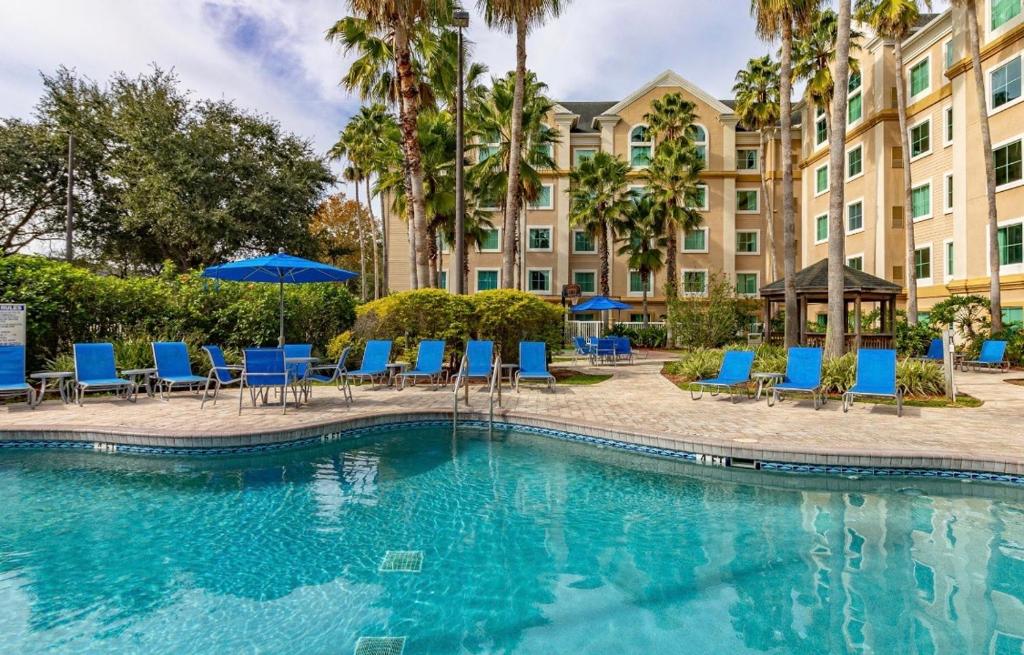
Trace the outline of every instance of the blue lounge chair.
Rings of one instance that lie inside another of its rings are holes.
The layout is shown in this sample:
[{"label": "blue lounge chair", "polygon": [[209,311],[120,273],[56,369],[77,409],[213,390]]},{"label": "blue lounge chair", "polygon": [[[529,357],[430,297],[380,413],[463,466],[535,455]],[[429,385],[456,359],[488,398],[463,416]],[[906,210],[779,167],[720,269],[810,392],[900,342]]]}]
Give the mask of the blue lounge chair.
[{"label": "blue lounge chair", "polygon": [[137,387],[129,380],[118,377],[115,364],[113,343],[78,343],[73,346],[75,362],[75,378],[74,387],[76,404],[81,405],[84,393],[88,391],[114,391],[117,395],[124,394],[125,398],[134,401]]},{"label": "blue lounge chair", "polygon": [[987,340],[983,342],[980,354],[978,360],[965,361],[962,367],[965,372],[970,368],[981,369],[979,368],[1004,370],[1009,370],[1009,363],[1005,358],[1007,343],[1006,341],[999,341]]},{"label": "blue lounge chair", "polygon": [[747,350],[731,350],[725,352],[718,377],[699,381],[695,383],[698,387],[696,396],[692,385],[690,391],[692,399],[697,400],[702,399],[706,387],[710,389],[713,396],[717,396],[722,390],[728,390],[730,394],[730,401],[735,402],[735,392],[738,387],[742,387],[749,392],[749,385],[755,352]]},{"label": "blue lounge chair", "polygon": [[902,416],[903,406],[903,391],[897,386],[896,375],[897,355],[895,350],[889,349],[860,349],[857,354],[857,360],[856,383],[843,395],[843,411],[847,412],[857,396],[890,397],[896,399],[898,416]]},{"label": "blue lounge chair", "polygon": [[573,360],[575,364],[579,357],[584,357],[588,359],[592,359],[592,347],[583,336],[578,336],[573,338],[573,343],[574,349]]},{"label": "blue lounge chair", "polygon": [[606,363],[616,364],[617,347],[616,338],[607,337],[594,339],[591,343],[593,348],[592,360],[597,364]]},{"label": "blue lounge chair", "polygon": [[283,414],[287,412],[287,391],[291,389],[295,402],[299,404],[299,389],[294,385],[295,379],[289,371],[285,361],[285,349],[263,348],[243,350],[244,363],[240,381],[239,414],[241,414],[245,388],[249,386],[251,399],[254,407],[259,396],[265,404],[269,401],[269,391],[274,388],[280,396]]},{"label": "blue lounge chair", "polygon": [[161,399],[167,400],[167,394],[177,386],[187,386],[191,388],[207,382],[207,378],[193,374],[189,357],[187,346],[184,342],[152,342],[152,349],[153,357],[157,369],[156,380],[157,390]]},{"label": "blue lounge chair", "polygon": [[943,362],[944,358],[942,338],[933,338],[930,343],[926,354],[922,357],[916,358],[920,360],[932,362]]},{"label": "blue lounge chair", "polygon": [[235,374],[241,372],[244,367],[237,365],[227,365],[222,349],[218,346],[209,345],[202,347],[209,357],[211,368],[207,377],[201,404],[201,409],[205,405],[210,389],[210,384],[214,384],[214,390],[212,396],[214,405],[221,387],[241,382],[241,376]]},{"label": "blue lounge chair", "polygon": [[34,409],[36,404],[35,399],[35,390],[26,382],[25,367],[25,347],[21,345],[2,345],[0,349],[0,396],[19,396],[25,393],[27,400],[27,404]]},{"label": "blue lounge chair", "polygon": [[[299,385],[304,397],[308,399],[311,390],[309,384],[307,377],[310,367],[310,360],[312,357],[312,344],[285,344],[283,348],[288,369],[293,378],[293,382]],[[288,359],[308,360],[302,361],[287,362]]]},{"label": "blue lounge chair", "polygon": [[626,361],[631,364],[633,363],[634,355],[631,345],[630,339],[624,336],[615,338],[615,344],[616,358],[622,360]]},{"label": "blue lounge chair", "polygon": [[553,389],[553,384],[557,381],[548,370],[547,365],[546,342],[522,341],[519,348],[519,368],[515,375],[515,386],[518,394],[521,381],[526,380],[538,380],[546,382],[549,389]]},{"label": "blue lounge chair", "polygon": [[346,385],[350,385],[353,379],[368,379],[372,383],[383,382],[387,378],[392,344],[391,340],[371,340],[366,343],[361,364],[357,370],[348,372],[345,378]]},{"label": "blue lounge chair", "polygon": [[343,390],[343,394],[347,402],[352,401],[350,390],[344,382],[348,373],[346,363],[352,346],[346,346],[342,351],[336,363],[322,365],[312,366],[308,372],[307,377],[310,382],[314,381],[324,384],[336,383],[339,390]]},{"label": "blue lounge chair", "polygon": [[475,379],[484,379],[489,383],[494,373],[494,342],[489,340],[481,341],[472,340],[468,342],[466,355],[467,361],[467,366],[464,376],[464,380]]},{"label": "blue lounge chair", "polygon": [[789,349],[785,376],[782,381],[775,384],[768,399],[768,405],[772,406],[781,399],[784,393],[794,392],[811,393],[815,410],[819,409],[826,401],[822,387],[822,376],[823,350],[818,348],[794,347]]},{"label": "blue lounge chair", "polygon": [[398,377],[399,389],[404,389],[405,382],[411,379],[415,381],[422,378],[432,382],[436,391],[445,374],[443,367],[445,340],[424,340],[419,343],[416,363],[413,369],[400,373]]}]

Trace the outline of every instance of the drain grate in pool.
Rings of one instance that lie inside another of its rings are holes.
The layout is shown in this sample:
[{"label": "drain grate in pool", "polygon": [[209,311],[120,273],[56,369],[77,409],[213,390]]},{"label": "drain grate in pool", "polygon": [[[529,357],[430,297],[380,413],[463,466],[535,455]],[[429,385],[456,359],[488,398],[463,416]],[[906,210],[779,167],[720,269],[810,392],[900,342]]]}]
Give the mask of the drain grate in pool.
[{"label": "drain grate in pool", "polygon": [[379,570],[383,572],[401,572],[418,573],[422,571],[423,551],[396,551],[390,550],[385,553],[384,558],[380,566]]},{"label": "drain grate in pool", "polygon": [[405,637],[360,637],[356,644],[354,655],[402,655],[406,639]]}]

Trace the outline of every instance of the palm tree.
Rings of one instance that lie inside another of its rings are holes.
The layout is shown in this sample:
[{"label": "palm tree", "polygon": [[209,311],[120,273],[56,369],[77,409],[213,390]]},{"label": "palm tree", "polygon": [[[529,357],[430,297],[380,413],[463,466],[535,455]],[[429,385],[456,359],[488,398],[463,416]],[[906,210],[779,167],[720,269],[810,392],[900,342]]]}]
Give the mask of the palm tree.
[{"label": "palm tree", "polygon": [[780,89],[780,122],[783,175],[783,221],[785,296],[785,343],[787,347],[797,345],[800,332],[798,304],[795,285],[796,265],[796,230],[793,180],[792,99],[793,72],[792,67],[793,45],[796,32],[804,27],[813,11],[820,4],[820,0],[751,0],[751,14],[755,17],[757,34],[764,40],[773,41],[777,39],[781,42],[779,79]]},{"label": "palm tree", "polygon": [[[814,107],[824,109],[831,118],[825,122],[830,130],[832,125],[831,116],[835,89],[833,68],[837,59],[837,46],[839,26],[839,15],[831,9],[822,9],[814,12],[808,25],[794,44],[794,74],[797,79],[806,80],[806,91]],[[859,68],[859,61],[848,57],[850,70],[856,72]],[[856,47],[855,40],[861,36],[860,32],[850,31],[851,47]]]},{"label": "palm tree", "polygon": [[643,290],[642,301],[643,322],[645,329],[649,323],[648,308],[648,290],[651,277],[664,267],[662,248],[667,247],[666,228],[662,219],[664,215],[659,211],[656,200],[648,194],[631,194],[631,198],[625,205],[624,210],[616,224],[616,231],[620,240],[625,243],[618,250],[619,256],[627,256],[629,269],[637,271],[640,276]]},{"label": "palm tree", "polygon": [[610,295],[610,262],[609,231],[612,221],[622,214],[629,197],[628,181],[629,163],[611,153],[599,151],[592,158],[581,161],[570,173],[570,195],[569,222],[571,226],[584,229],[598,244],[600,260],[600,285],[601,295]]},{"label": "palm tree", "polygon": [[[690,212],[677,212],[678,200],[684,198],[683,187],[695,186],[701,163],[697,157],[687,156],[688,132],[692,127],[696,117],[696,105],[688,101],[679,93],[671,93],[652,102],[652,111],[645,115],[644,119],[653,138],[658,140],[653,159],[646,173],[651,185],[661,190],[659,205],[668,212],[664,224],[667,230],[666,285],[665,290],[666,300],[674,299],[677,292],[677,229],[686,227],[676,220],[684,219]],[[658,158],[664,151],[668,154],[658,163]],[[697,166],[696,170],[691,169],[693,165]]]},{"label": "palm tree", "polygon": [[342,179],[352,184],[355,190],[355,198],[358,208],[355,219],[357,227],[360,257],[360,279],[361,299],[365,302],[367,298],[365,231],[362,215],[362,206],[360,200],[360,183],[368,179],[367,171],[370,165],[371,153],[374,146],[357,116],[350,121],[342,132],[337,143],[329,150],[329,155],[333,160],[347,158],[351,164],[343,170]]},{"label": "palm tree", "polygon": [[557,17],[568,0],[478,0],[478,5],[483,9],[487,25],[514,34],[516,39],[516,63],[513,98],[511,110],[512,126],[509,141],[510,156],[507,171],[508,181],[504,205],[504,238],[502,274],[503,285],[510,288],[513,284],[514,253],[516,246],[517,222],[520,197],[519,166],[515,163],[521,160],[523,147],[523,114],[527,73],[526,64],[526,36],[530,30],[541,25],[550,17]]},{"label": "palm tree", "polygon": [[[857,0],[857,19],[870,25],[880,35],[893,42],[896,74],[896,93],[903,162],[903,178],[905,195],[904,220],[906,243],[906,262],[908,297],[906,312],[908,323],[915,326],[918,321],[918,292],[915,272],[915,252],[916,248],[915,229],[912,213],[911,147],[907,119],[907,89],[904,71],[903,42],[919,19],[920,11],[917,0]],[[924,0],[926,6],[931,9],[931,0]]]},{"label": "palm tree", "polygon": [[343,170],[342,179],[352,184],[355,190],[355,199],[357,207],[355,222],[357,227],[360,261],[360,297],[364,303],[367,299],[366,262],[365,239],[365,230],[363,222],[363,214],[359,191],[359,187],[363,177],[362,170],[354,165],[349,165]]},{"label": "palm tree", "polygon": [[769,281],[773,282],[778,277],[776,244],[775,239],[774,188],[769,191],[767,180],[767,143],[776,129],[780,118],[779,97],[779,64],[773,60],[769,54],[762,57],[750,59],[746,68],[738,72],[733,90],[736,98],[736,111],[742,124],[748,129],[757,131],[759,135],[759,151],[761,190],[767,211],[766,236],[768,243],[768,259]]},{"label": "palm tree", "polygon": [[995,191],[996,187],[995,166],[989,122],[987,94],[980,52],[980,42],[976,0],[951,0],[951,4],[965,13],[964,22],[966,23],[971,62],[974,79],[985,168],[986,188],[990,238],[989,249],[990,272],[991,329],[993,333],[1002,331],[1001,289],[1000,284],[1000,251],[998,243],[998,217]]},{"label": "palm tree", "polygon": [[828,354],[834,357],[841,356],[845,350],[846,317],[845,312],[845,241],[844,218],[845,188],[845,150],[850,67],[851,19],[851,0],[838,0],[838,20],[835,47],[834,98],[835,102],[831,116],[832,127],[829,132],[830,168],[828,267],[828,320],[825,349]]}]

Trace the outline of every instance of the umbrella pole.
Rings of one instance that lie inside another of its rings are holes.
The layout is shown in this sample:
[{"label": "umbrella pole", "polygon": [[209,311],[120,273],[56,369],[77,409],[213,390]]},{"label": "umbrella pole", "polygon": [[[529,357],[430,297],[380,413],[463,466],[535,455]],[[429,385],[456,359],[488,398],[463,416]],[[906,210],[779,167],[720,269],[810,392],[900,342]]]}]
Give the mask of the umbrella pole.
[{"label": "umbrella pole", "polygon": [[278,347],[283,348],[285,344],[284,303],[284,284],[283,277],[279,283],[279,316],[280,320],[279,341]]}]

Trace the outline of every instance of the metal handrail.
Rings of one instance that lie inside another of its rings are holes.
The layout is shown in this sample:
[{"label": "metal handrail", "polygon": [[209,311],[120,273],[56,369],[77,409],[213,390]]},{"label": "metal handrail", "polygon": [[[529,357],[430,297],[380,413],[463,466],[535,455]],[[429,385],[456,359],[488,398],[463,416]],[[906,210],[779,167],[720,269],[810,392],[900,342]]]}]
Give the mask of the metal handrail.
[{"label": "metal handrail", "polygon": [[[468,352],[463,355],[455,382],[453,393],[454,402],[453,415],[453,430],[457,427],[458,413],[458,399],[459,387],[463,382],[468,363]],[[467,387],[467,406],[468,404],[468,385]]]},{"label": "metal handrail", "polygon": [[[497,402],[500,409],[502,402],[501,375],[502,367],[500,355],[495,357],[492,368],[492,372],[488,391],[489,409],[489,430],[493,429],[495,398],[495,391],[497,395]],[[457,429],[458,418],[459,392],[461,387],[465,384],[465,403],[469,407],[469,385],[465,383],[466,374],[469,365],[468,352],[462,358],[457,376],[454,384],[453,393],[453,430]]]},{"label": "metal handrail", "polygon": [[489,393],[489,432],[493,430],[494,416],[494,397],[495,387],[497,387],[498,401],[499,409],[501,406],[501,374],[502,368],[500,354],[495,359],[492,371]]}]

